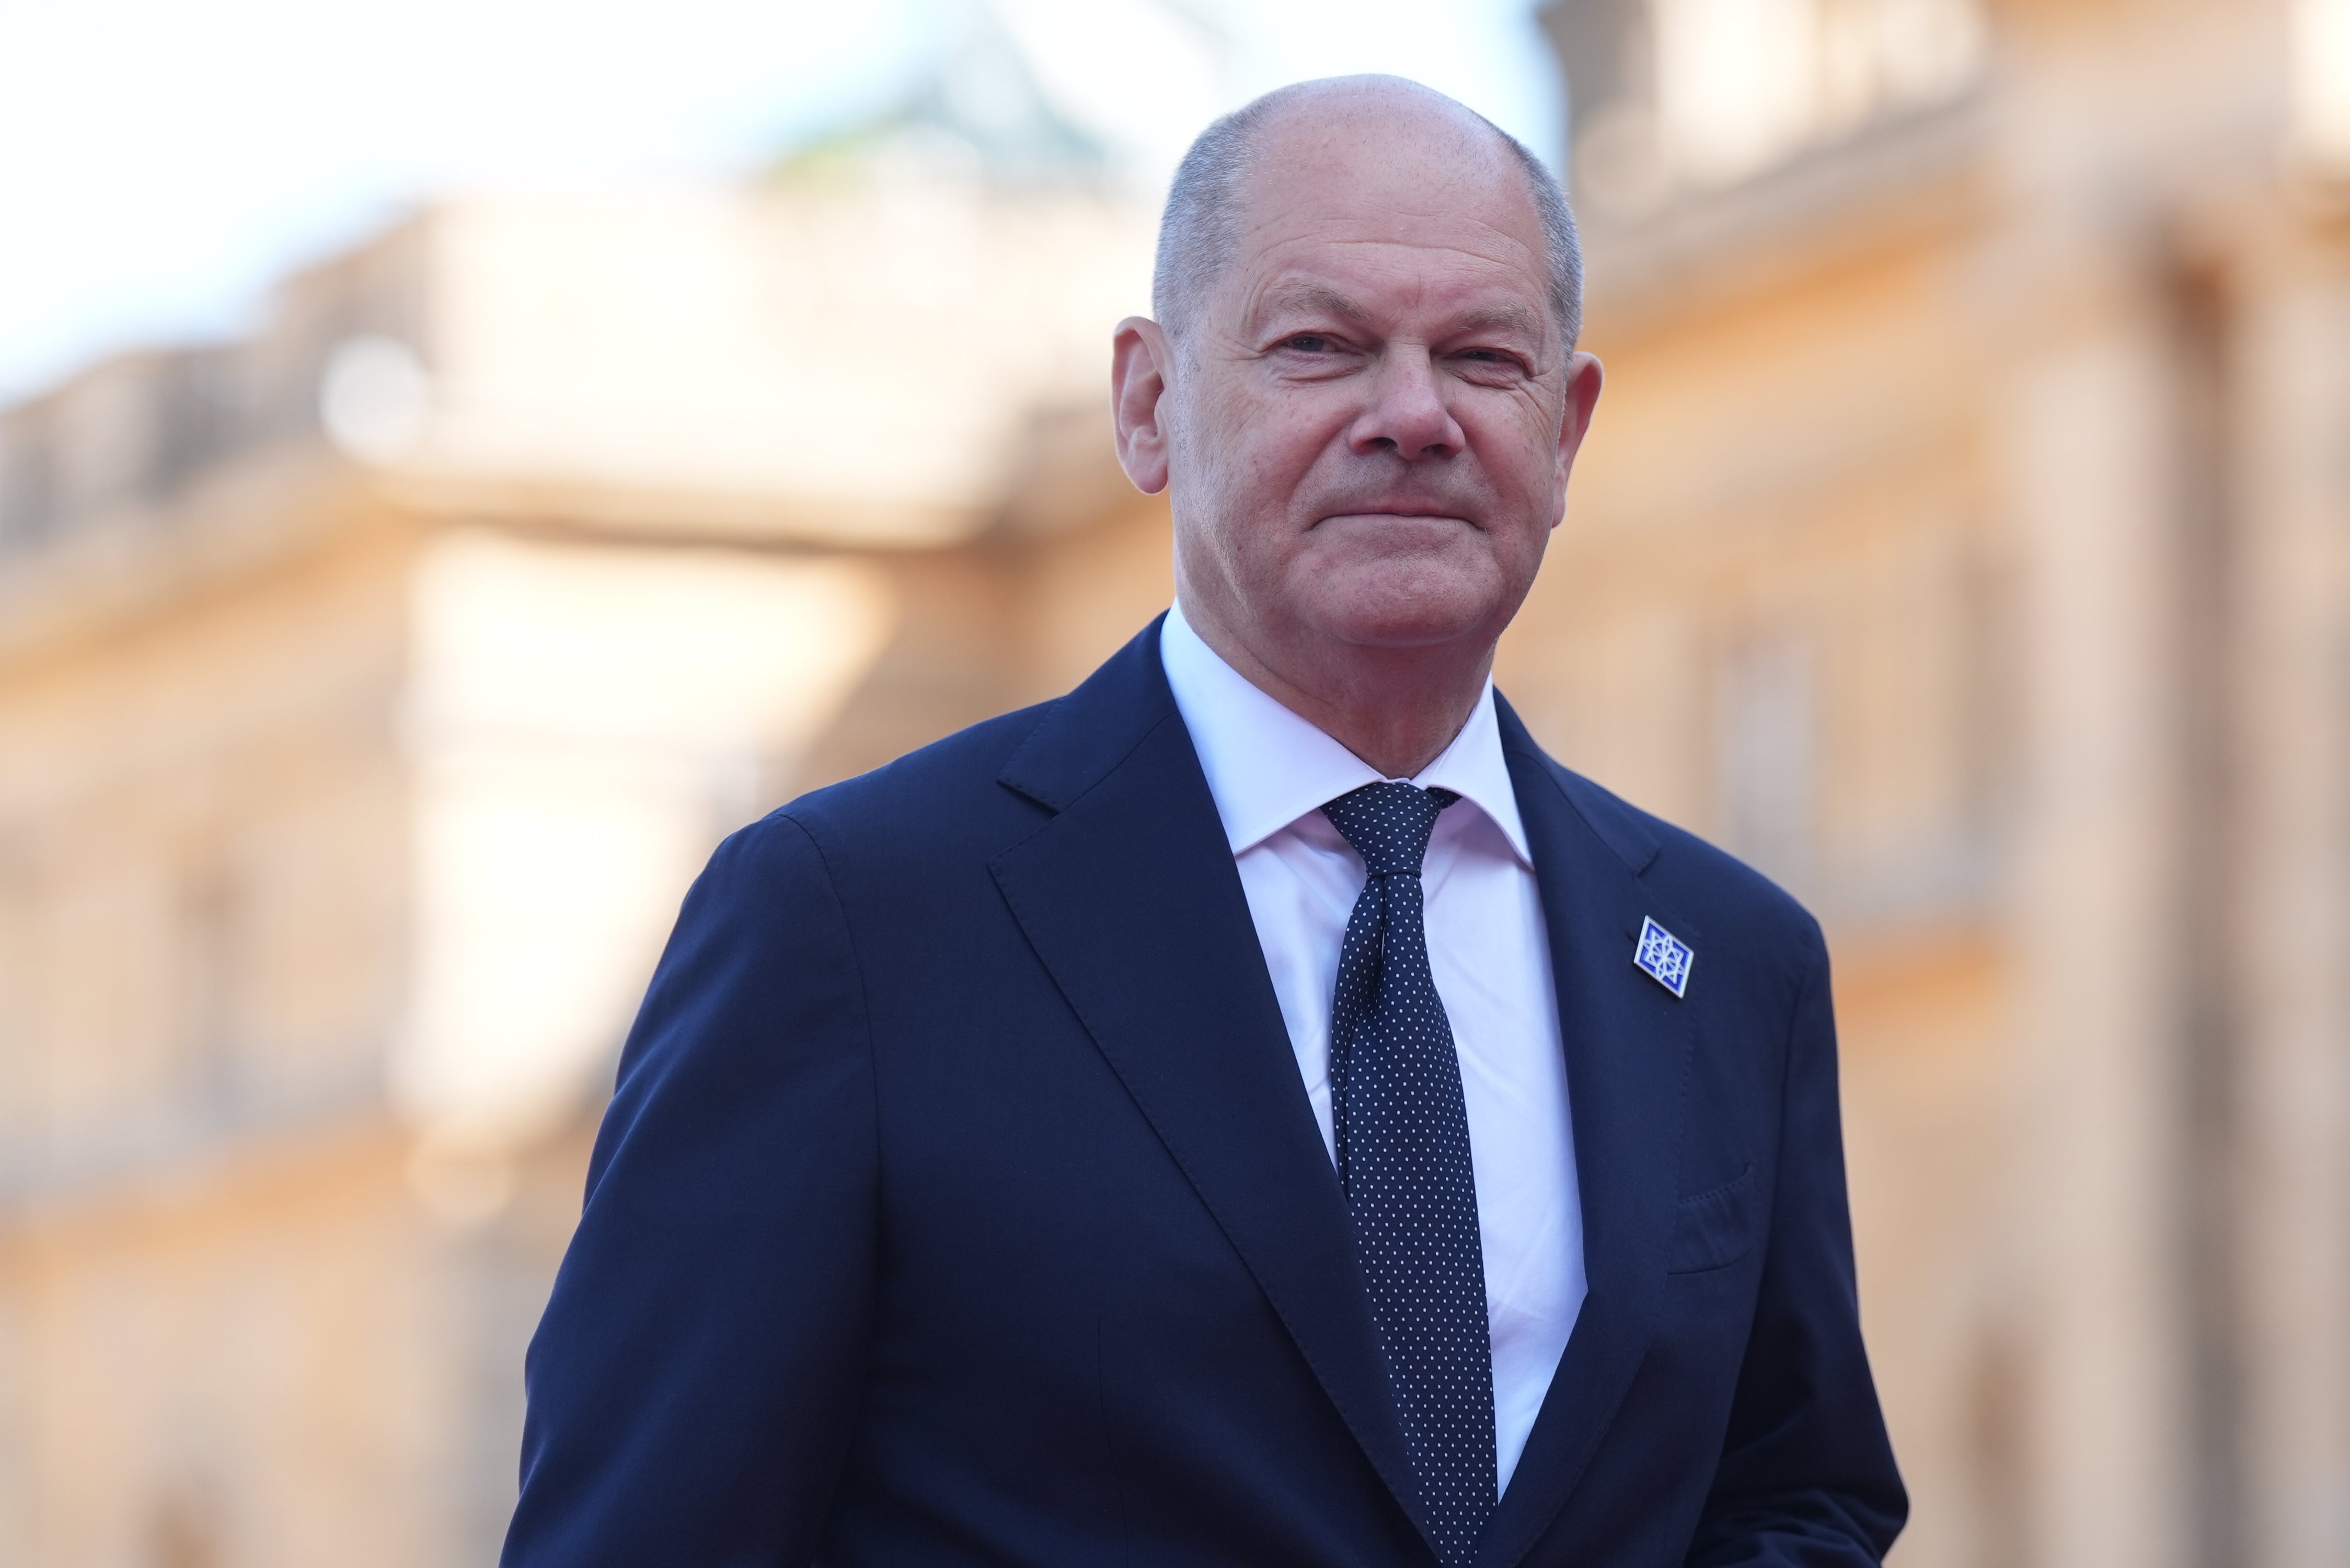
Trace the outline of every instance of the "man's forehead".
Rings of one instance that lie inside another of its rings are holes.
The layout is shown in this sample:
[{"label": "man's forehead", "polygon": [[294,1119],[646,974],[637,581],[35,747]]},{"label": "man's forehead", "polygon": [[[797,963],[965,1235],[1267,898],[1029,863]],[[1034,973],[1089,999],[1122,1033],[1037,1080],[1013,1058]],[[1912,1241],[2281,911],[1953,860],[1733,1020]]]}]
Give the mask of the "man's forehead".
[{"label": "man's forehead", "polygon": [[1549,301],[1547,266],[1538,219],[1530,212],[1518,233],[1487,221],[1476,194],[1453,186],[1429,201],[1430,186],[1417,185],[1366,205],[1349,191],[1327,189],[1286,206],[1260,204],[1243,231],[1224,279],[1225,299],[1253,327],[1270,315],[1304,310],[1363,320],[1397,309],[1442,317],[1447,329],[1523,327],[1541,336]]}]

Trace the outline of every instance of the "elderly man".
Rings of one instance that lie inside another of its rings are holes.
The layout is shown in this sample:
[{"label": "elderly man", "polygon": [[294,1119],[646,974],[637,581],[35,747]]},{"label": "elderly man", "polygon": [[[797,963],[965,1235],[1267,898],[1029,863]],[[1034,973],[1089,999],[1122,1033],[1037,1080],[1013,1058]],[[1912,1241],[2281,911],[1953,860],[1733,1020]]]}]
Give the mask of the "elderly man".
[{"label": "elderly man", "polygon": [[626,1050],[577,1233],[531,1354],[523,1493],[505,1553],[511,1568],[785,1564],[1645,1565],[1877,1563],[1905,1514],[1856,1320],[1825,955],[1814,923],[1762,878],[1552,763],[1489,684],[1494,643],[1530,588],[1601,385],[1599,365],[1576,348],[1579,272],[1573,225],[1554,181],[1523,148],[1456,103],[1400,81],[1369,78],[1284,88],[1209,129],[1178,172],[1161,234],[1153,320],[1120,324],[1112,380],[1118,453],[1136,484],[1171,494],[1178,604],[1068,697],[982,725],[780,811],[724,844],[689,898]]}]

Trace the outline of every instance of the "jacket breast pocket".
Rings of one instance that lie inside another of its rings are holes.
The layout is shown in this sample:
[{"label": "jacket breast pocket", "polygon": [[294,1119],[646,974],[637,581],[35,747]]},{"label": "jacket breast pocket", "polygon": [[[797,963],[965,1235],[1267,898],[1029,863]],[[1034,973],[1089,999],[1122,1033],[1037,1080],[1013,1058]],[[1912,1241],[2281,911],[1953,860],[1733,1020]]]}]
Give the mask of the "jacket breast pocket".
[{"label": "jacket breast pocket", "polygon": [[1748,1255],[1755,1244],[1760,1220],[1754,1195],[1760,1184],[1752,1163],[1731,1182],[1679,1200],[1668,1266],[1669,1273],[1693,1273],[1726,1267]]}]

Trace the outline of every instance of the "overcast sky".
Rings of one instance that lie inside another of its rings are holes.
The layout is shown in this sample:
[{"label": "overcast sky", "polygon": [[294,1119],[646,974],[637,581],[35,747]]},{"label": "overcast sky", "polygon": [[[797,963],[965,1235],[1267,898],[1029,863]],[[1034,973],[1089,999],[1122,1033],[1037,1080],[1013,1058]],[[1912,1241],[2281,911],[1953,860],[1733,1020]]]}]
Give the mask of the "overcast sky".
[{"label": "overcast sky", "polygon": [[[757,166],[795,139],[884,105],[957,32],[978,0],[24,0],[0,8],[0,402],[36,390],[93,358],[126,347],[234,332],[251,321],[272,281],[305,260],[346,244],[432,192],[505,185],[729,176]],[[1127,149],[1147,182],[1208,114],[1284,80],[1360,69],[1411,75],[1465,100],[1550,156],[1560,142],[1558,92],[1526,0],[993,0],[1064,110]]]}]

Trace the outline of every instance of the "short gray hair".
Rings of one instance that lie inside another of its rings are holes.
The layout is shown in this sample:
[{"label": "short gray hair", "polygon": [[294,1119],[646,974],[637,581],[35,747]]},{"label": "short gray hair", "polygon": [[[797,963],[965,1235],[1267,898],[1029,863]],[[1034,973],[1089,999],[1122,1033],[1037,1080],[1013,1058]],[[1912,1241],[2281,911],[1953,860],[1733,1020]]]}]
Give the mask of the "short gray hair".
[{"label": "short gray hair", "polygon": [[[1175,171],[1161,220],[1154,268],[1152,300],[1155,317],[1174,336],[1188,327],[1201,299],[1230,258],[1234,244],[1235,209],[1241,180],[1255,165],[1263,125],[1285,101],[1320,84],[1306,82],[1279,88],[1214,120],[1194,140]],[[1480,114],[1445,98],[1492,134],[1514,160],[1524,178],[1544,233],[1550,304],[1571,351],[1580,338],[1583,269],[1577,227],[1558,178],[1528,147]]]}]

